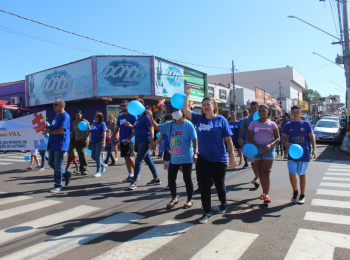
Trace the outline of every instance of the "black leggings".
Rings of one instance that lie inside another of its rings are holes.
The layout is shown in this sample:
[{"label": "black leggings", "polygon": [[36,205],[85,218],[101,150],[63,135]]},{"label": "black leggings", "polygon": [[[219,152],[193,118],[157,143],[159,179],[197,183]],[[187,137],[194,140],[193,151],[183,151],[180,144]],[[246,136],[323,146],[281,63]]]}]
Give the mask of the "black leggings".
[{"label": "black leggings", "polygon": [[206,160],[198,155],[197,166],[197,170],[199,174],[201,186],[201,199],[204,212],[207,213],[211,212],[211,188],[212,182],[214,182],[217,192],[219,199],[222,203],[226,203],[226,189],[225,185],[226,163],[224,162],[213,162]]},{"label": "black leggings", "polygon": [[182,166],[183,172],[183,179],[185,183],[188,200],[192,200],[193,189],[192,176],[191,178],[192,168],[192,163],[184,164],[171,164],[170,162],[168,170],[168,184],[172,197],[172,198],[176,198],[176,193],[177,195],[176,188],[176,184],[177,174],[180,167]]}]

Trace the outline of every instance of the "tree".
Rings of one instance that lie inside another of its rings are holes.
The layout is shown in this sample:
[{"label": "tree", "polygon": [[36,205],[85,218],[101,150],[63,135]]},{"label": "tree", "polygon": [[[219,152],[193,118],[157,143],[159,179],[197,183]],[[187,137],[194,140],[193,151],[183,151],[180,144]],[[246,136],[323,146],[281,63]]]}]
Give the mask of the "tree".
[{"label": "tree", "polygon": [[318,102],[321,97],[320,93],[315,90],[309,89],[303,89],[302,93],[303,95],[303,100],[309,102]]}]

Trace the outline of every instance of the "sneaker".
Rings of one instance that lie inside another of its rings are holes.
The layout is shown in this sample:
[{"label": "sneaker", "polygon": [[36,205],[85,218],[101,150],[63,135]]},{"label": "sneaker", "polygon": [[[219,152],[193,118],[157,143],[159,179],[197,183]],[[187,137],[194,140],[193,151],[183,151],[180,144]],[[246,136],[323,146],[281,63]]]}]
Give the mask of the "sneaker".
[{"label": "sneaker", "polygon": [[114,166],[115,165],[115,161],[113,161],[108,165],[110,166]]},{"label": "sneaker", "polygon": [[243,164],[245,165],[241,168],[246,169],[248,168],[248,164]]},{"label": "sneaker", "polygon": [[227,207],[227,203],[221,203],[219,212],[222,214],[226,213]]},{"label": "sneaker", "polygon": [[169,186],[167,186],[163,188],[166,190],[170,190]]},{"label": "sneaker", "polygon": [[64,176],[65,178],[65,186],[68,186],[70,182],[72,173],[68,171],[67,170]]},{"label": "sneaker", "polygon": [[147,187],[148,186],[160,185],[161,183],[160,179],[158,177],[158,180],[154,180],[154,179],[147,183]]},{"label": "sneaker", "polygon": [[199,218],[199,223],[203,224],[207,222],[208,222],[208,220],[212,217],[212,213],[204,213],[200,219]]},{"label": "sneaker", "polygon": [[132,179],[129,177],[126,178],[121,182],[128,183],[132,182]]},{"label": "sneaker", "polygon": [[305,202],[305,195],[303,194],[302,193],[299,197],[298,204],[304,204]]},{"label": "sneaker", "polygon": [[297,203],[298,191],[299,190],[293,192],[293,196],[291,200],[292,203],[295,204]]},{"label": "sneaker", "polygon": [[40,168],[39,171],[44,171],[46,169],[44,168]]},{"label": "sneaker", "polygon": [[105,172],[108,166],[107,164],[102,164],[101,169],[102,174],[104,172]]},{"label": "sneaker", "polygon": [[101,172],[96,172],[94,175],[94,177],[101,177]]},{"label": "sneaker", "polygon": [[63,190],[62,189],[61,187],[57,187],[57,188],[50,189],[50,191],[48,192],[53,193],[57,193]]},{"label": "sneaker", "polygon": [[137,189],[137,187],[136,183],[131,183],[128,187],[128,189],[133,190]]},{"label": "sneaker", "polygon": [[106,164],[108,164],[108,161],[106,160],[103,162]]}]

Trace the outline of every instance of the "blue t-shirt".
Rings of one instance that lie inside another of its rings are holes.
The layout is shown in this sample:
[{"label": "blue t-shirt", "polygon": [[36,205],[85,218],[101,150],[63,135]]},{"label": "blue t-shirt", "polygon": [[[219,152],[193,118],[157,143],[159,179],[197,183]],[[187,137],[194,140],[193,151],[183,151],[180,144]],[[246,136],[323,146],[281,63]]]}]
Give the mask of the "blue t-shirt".
[{"label": "blue t-shirt", "polygon": [[55,135],[51,134],[49,136],[49,150],[56,151],[68,151],[69,147],[70,139],[70,116],[65,111],[64,113],[55,115],[54,119],[51,124],[51,130],[54,130],[62,128],[65,129],[63,133],[59,135]]},{"label": "blue t-shirt", "polygon": [[297,144],[301,146],[302,147],[304,152],[302,157],[298,159],[294,159],[289,156],[291,155],[288,155],[288,160],[292,160],[296,162],[302,161],[305,162],[309,162],[310,160],[309,147],[309,139],[308,134],[313,132],[310,123],[306,121],[301,120],[297,122],[293,121],[290,121],[286,123],[282,131],[284,135],[285,134],[288,135],[288,142],[293,144]]},{"label": "blue t-shirt", "polygon": [[159,124],[159,128],[162,134],[167,134],[171,133],[170,135],[170,139],[171,163],[174,164],[180,164],[193,163],[192,159],[193,157],[193,151],[192,140],[198,139],[197,138],[196,132],[192,123],[187,120],[185,120],[182,124],[178,125],[175,121],[171,122],[167,122],[163,124]]},{"label": "blue t-shirt", "polygon": [[[126,115],[124,113],[120,114],[117,120],[117,124],[119,127],[119,139],[120,143],[124,142],[122,141],[129,137],[132,132],[132,129],[128,127],[127,128],[124,124],[127,120],[130,124],[134,125],[137,119],[137,117],[133,115],[130,114],[130,113]],[[134,143],[135,137],[132,137],[130,140],[131,143]]]},{"label": "blue t-shirt", "polygon": [[102,141],[103,133],[104,132],[107,130],[107,126],[106,126],[105,122],[97,123],[95,121],[91,127],[90,132],[91,133],[90,138],[91,143],[93,143],[94,144],[99,142]]},{"label": "blue t-shirt", "polygon": [[223,139],[233,134],[226,120],[223,116],[219,115],[212,119],[208,119],[204,116],[198,114],[192,111],[192,122],[196,127],[198,139],[198,143],[199,155],[206,160],[213,162],[227,162],[227,157]]},{"label": "blue t-shirt", "polygon": [[[245,142],[247,138],[247,130],[249,126],[249,124],[246,129],[245,127],[245,129],[244,134],[243,134],[242,138]],[[246,118],[242,118],[239,122],[240,122],[240,129],[242,127],[243,121],[247,118],[249,117],[244,117]]]},{"label": "blue t-shirt", "polygon": [[241,121],[232,122],[230,121],[228,122],[231,130],[233,134],[231,137],[233,142],[236,143],[238,143],[239,132],[241,125]]},{"label": "blue t-shirt", "polygon": [[147,115],[143,115],[142,117],[138,117],[136,121],[134,126],[135,128],[135,138],[136,142],[145,141],[150,140],[150,132],[148,128],[152,126],[151,122]]}]

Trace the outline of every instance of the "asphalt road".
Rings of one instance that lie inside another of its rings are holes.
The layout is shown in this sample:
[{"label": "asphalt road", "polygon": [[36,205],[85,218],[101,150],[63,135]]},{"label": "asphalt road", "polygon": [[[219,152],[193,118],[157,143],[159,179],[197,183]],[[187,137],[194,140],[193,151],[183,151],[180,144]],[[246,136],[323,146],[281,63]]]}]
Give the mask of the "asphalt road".
[{"label": "asphalt road", "polygon": [[[166,210],[165,206],[170,200],[170,192],[164,189],[167,177],[160,160],[154,160],[162,182],[160,186],[145,186],[152,176],[146,164],[142,165],[141,179],[136,191],[127,190],[127,184],[121,182],[128,174],[121,158],[117,166],[112,166],[100,177],[74,175],[70,185],[58,194],[51,194],[47,192],[53,185],[52,170],[38,171],[28,171],[24,169],[30,164],[23,159],[26,154],[11,152],[4,154],[0,153],[0,197],[0,257],[4,259],[171,259],[302,259],[311,259],[350,259],[350,162],[348,154],[343,154],[336,145],[318,144],[319,159],[310,163],[307,175],[306,203],[302,205],[294,205],[290,203],[292,193],[288,177],[286,160],[277,159],[274,163],[271,176],[271,193],[272,203],[265,205],[258,198],[262,189],[256,190],[251,183],[253,176],[251,168],[243,169],[239,166],[227,173],[226,182],[229,207],[226,214],[216,214],[207,224],[198,224],[198,220],[202,214],[200,195],[194,195],[194,207],[185,210],[182,207],[186,200],[185,187],[180,173],[177,180],[179,199],[179,204],[172,210]],[[219,203],[214,188],[212,200],[214,206]],[[94,163],[89,159],[91,173],[94,171]],[[195,184],[195,174],[193,170],[193,179]]]}]

